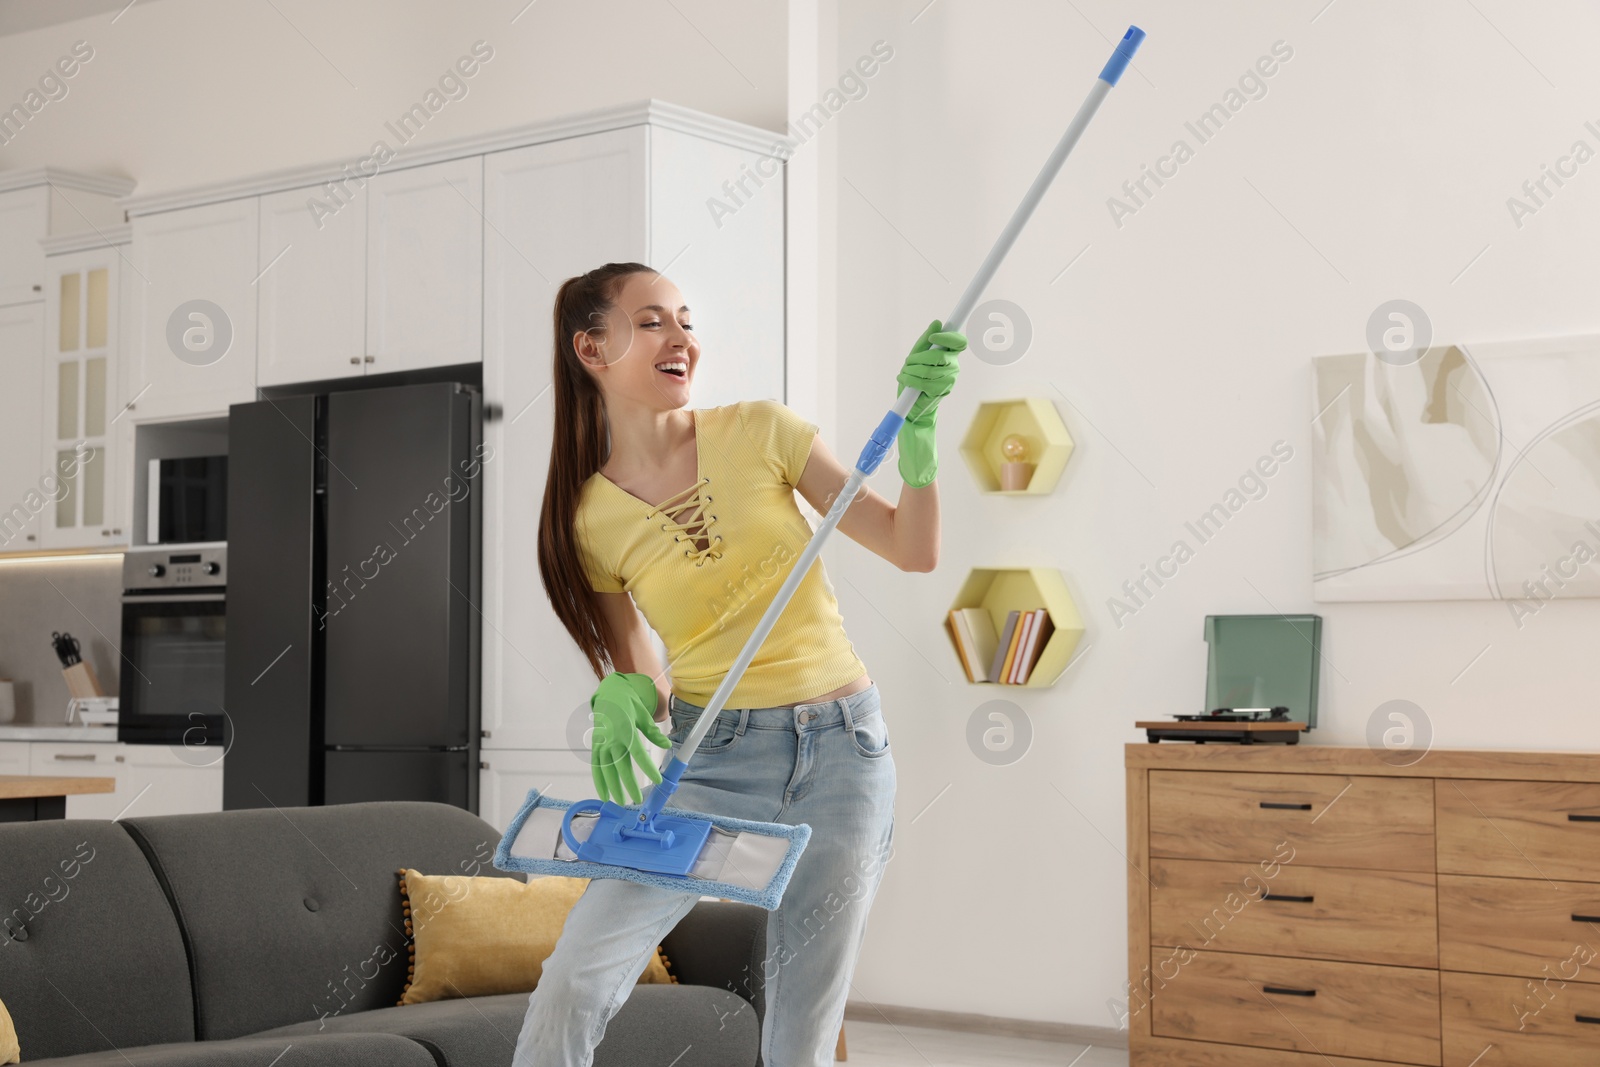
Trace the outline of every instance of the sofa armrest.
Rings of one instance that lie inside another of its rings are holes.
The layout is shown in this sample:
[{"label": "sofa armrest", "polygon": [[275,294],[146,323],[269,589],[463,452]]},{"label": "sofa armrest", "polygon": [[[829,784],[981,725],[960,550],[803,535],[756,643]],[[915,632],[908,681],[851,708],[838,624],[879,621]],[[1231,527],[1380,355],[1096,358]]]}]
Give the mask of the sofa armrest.
[{"label": "sofa armrest", "polygon": [[753,1005],[759,1022],[764,1018],[764,978],[768,913],[760,907],[743,903],[701,900],[691,910],[663,940],[662,946],[680,983],[712,986],[734,992]]}]

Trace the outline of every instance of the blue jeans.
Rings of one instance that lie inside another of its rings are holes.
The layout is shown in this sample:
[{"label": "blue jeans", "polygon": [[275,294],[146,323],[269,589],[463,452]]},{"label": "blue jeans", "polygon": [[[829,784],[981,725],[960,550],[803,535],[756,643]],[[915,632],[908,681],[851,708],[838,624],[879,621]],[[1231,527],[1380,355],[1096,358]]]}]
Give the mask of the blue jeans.
[{"label": "blue jeans", "polygon": [[[892,848],[896,775],[876,684],[865,689],[837,700],[786,707],[722,710],[690,761],[668,806],[709,814],[785,824],[809,823],[813,831],[778,907],[768,915],[764,972],[766,1005],[760,1046],[765,1067],[830,1067],[856,959],[871,903]],[[513,1067],[589,1067],[609,1021],[633,988],[655,948],[700,898],[608,877],[591,881],[570,913],[529,1004],[513,1058]],[[671,697],[671,741],[679,745],[704,709]],[[752,989],[733,990],[750,1000]]]}]

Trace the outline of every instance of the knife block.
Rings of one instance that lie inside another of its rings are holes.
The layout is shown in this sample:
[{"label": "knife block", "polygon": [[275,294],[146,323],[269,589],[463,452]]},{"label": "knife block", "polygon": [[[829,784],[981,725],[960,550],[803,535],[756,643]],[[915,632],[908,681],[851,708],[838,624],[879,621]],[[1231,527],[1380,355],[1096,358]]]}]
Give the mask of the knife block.
[{"label": "knife block", "polygon": [[71,697],[92,697],[105,695],[91,666],[87,661],[81,661],[63,669],[63,673]]}]

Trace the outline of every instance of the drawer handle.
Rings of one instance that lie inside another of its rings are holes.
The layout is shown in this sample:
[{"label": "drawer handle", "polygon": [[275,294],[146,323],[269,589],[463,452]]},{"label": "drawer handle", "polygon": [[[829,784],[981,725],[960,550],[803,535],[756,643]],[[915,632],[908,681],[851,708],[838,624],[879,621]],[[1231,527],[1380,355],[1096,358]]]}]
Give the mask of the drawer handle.
[{"label": "drawer handle", "polygon": [[1313,997],[1317,994],[1315,990],[1294,989],[1285,987],[1267,986],[1263,986],[1263,993],[1307,997]]},{"label": "drawer handle", "polygon": [[1312,804],[1308,803],[1269,802],[1264,801],[1258,805],[1263,809],[1292,810],[1297,810],[1308,811],[1312,810]]},{"label": "drawer handle", "polygon": [[1600,1024],[1600,1017],[1581,1015],[1575,1015],[1575,1021],[1579,1023],[1592,1024]]},{"label": "drawer handle", "polygon": [[1582,814],[1573,814],[1569,813],[1568,820],[1572,822],[1595,822],[1600,823],[1600,815]]},{"label": "drawer handle", "polygon": [[1309,904],[1314,902],[1314,896],[1310,895],[1300,896],[1273,894],[1268,890],[1260,899],[1264,901],[1270,900],[1275,901],[1299,903]]},{"label": "drawer handle", "polygon": [[1574,914],[1570,917],[1573,922],[1586,923],[1600,923],[1600,916]]},{"label": "drawer handle", "polygon": [[59,761],[72,760],[82,760],[93,761],[97,758],[95,753],[81,754],[68,754],[58,753],[54,755],[54,759]]}]

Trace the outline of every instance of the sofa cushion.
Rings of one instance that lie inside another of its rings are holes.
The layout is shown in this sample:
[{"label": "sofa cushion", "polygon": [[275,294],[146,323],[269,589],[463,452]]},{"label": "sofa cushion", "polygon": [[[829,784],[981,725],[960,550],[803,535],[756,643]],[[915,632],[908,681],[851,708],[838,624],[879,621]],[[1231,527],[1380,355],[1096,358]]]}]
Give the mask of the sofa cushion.
[{"label": "sofa cushion", "polygon": [[245,1038],[215,1042],[194,1042],[114,1049],[50,1060],[44,1067],[268,1067],[384,1067],[435,1067],[436,1060],[426,1047],[405,1038],[388,1034],[327,1036],[323,1035],[299,1037],[291,1040]]},{"label": "sofa cushion", "polygon": [[129,818],[121,822],[164,878],[187,941],[196,989],[194,1032],[200,1041],[230,1038],[278,1026],[395,1006],[405,985],[407,954],[396,869],[403,868],[514,878],[491,864],[500,833],[476,815],[443,802],[377,801],[325,806],[282,807]]},{"label": "sofa cushion", "polygon": [[[398,1003],[408,1005],[446,999],[531,991],[537,986],[546,959],[552,954],[569,914],[591,879],[555,875],[536,877],[525,883],[515,879],[423,874],[404,867],[398,872],[411,978]],[[657,947],[637,981],[646,984],[670,984],[674,981]]]},{"label": "sofa cushion", "polygon": [[[675,1067],[748,1067],[757,1061],[760,1045],[759,1023],[748,1003],[734,993],[705,986],[673,985],[635,985],[611,1022],[595,1052],[593,1067],[638,1067],[642,1065],[675,1063]],[[254,1036],[261,1038],[314,1034],[389,1033],[407,1036],[431,1049],[441,1067],[507,1067],[526,1013],[530,994],[518,993],[392,1007],[278,1028]]]},{"label": "sofa cushion", "polygon": [[102,1049],[194,1040],[194,1003],[181,932],[155,874],[120,822],[69,819],[0,823],[0,998],[8,1007],[16,1029],[24,1063]]}]

